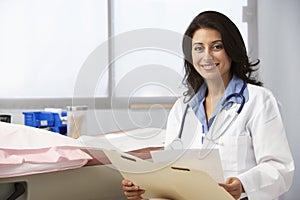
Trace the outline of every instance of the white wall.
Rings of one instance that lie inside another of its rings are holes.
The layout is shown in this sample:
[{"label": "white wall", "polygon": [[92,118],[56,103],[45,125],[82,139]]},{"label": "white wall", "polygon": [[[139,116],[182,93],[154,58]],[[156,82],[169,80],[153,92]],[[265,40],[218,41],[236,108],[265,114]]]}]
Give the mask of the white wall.
[{"label": "white wall", "polygon": [[300,141],[299,126],[300,96],[299,79],[300,71],[298,58],[300,58],[300,39],[299,35],[300,29],[300,25],[299,21],[300,17],[300,0],[265,0],[261,1],[257,1],[258,11],[258,40],[259,46],[258,50],[259,58],[261,61],[259,73],[266,87],[271,89],[282,105],[282,112],[289,142],[295,160],[296,168],[296,171],[293,184],[289,192],[280,199],[295,200],[299,199],[300,193],[299,187],[300,185],[300,170],[297,168],[300,164],[300,153],[297,146],[299,146]]}]

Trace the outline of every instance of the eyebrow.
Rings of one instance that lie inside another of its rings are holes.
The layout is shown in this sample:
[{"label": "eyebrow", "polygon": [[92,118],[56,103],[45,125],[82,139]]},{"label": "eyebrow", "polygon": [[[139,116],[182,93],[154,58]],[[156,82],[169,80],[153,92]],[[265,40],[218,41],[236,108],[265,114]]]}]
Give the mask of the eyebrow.
[{"label": "eyebrow", "polygon": [[[211,44],[216,44],[214,43],[222,42],[222,40],[214,40],[216,41],[212,41]],[[200,42],[196,42],[192,44],[192,46],[200,44],[200,45],[204,44]]]}]

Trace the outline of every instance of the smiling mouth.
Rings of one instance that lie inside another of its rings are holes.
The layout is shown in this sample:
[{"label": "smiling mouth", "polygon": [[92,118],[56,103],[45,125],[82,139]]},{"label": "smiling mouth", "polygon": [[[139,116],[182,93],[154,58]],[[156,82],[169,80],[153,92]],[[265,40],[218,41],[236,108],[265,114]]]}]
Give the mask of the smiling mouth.
[{"label": "smiling mouth", "polygon": [[218,65],[219,67],[219,63],[213,63],[211,64],[201,64],[200,66],[206,70],[211,70],[217,67]]}]

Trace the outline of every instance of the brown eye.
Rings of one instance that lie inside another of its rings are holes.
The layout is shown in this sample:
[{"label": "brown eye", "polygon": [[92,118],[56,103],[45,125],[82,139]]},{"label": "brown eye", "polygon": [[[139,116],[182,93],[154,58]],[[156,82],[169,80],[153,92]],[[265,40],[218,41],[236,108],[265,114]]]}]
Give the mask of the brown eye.
[{"label": "brown eye", "polygon": [[221,44],[217,44],[213,46],[212,49],[215,50],[222,50],[223,49],[223,45]]},{"label": "brown eye", "polygon": [[204,48],[201,46],[195,46],[194,49],[194,51],[199,52],[203,52]]}]

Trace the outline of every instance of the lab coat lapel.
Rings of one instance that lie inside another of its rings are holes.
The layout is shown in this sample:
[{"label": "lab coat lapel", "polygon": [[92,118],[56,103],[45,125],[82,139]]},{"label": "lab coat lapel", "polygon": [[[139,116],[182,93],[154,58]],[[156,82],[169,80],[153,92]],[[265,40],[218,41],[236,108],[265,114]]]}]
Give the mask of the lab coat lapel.
[{"label": "lab coat lapel", "polygon": [[186,148],[199,148],[202,146],[201,139],[202,129],[202,125],[192,109],[189,108],[187,112],[185,125],[183,129],[182,140],[185,147]]},{"label": "lab coat lapel", "polygon": [[236,108],[237,104],[233,104],[230,109],[225,109],[216,115],[216,116],[210,128],[208,134],[207,132],[206,137],[204,141],[204,147],[211,147],[218,143],[220,137],[222,137],[228,131],[232,124],[231,124],[233,121],[236,114]]}]

